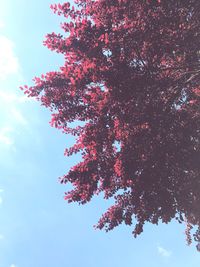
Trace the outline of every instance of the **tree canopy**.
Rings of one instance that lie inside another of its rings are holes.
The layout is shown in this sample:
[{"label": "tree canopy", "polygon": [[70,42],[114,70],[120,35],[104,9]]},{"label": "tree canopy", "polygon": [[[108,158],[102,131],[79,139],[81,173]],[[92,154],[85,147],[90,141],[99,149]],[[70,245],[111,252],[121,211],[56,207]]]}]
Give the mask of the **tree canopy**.
[{"label": "tree canopy", "polygon": [[[54,12],[65,17],[62,27],[63,34],[52,33],[47,35],[44,44],[50,49],[64,55],[65,62],[59,71],[53,71],[34,79],[35,83],[31,88],[26,86],[22,88],[28,96],[37,98],[41,103],[52,111],[52,125],[60,129],[65,133],[76,135],[76,143],[64,153],[68,156],[80,152],[83,160],[72,168],[69,172],[60,179],[61,183],[71,183],[74,189],[66,193],[65,199],[69,202],[87,203],[96,195],[103,192],[105,199],[114,197],[114,203],[100,219],[96,227],[110,230],[122,223],[129,225],[134,224],[133,233],[135,237],[141,233],[146,221],[156,225],[160,221],[167,223],[174,219],[187,224],[186,234],[189,244],[192,240],[191,229],[195,226],[194,239],[199,242],[200,238],[200,119],[199,105],[200,95],[200,0],[76,0],[73,6],[69,3],[50,5]],[[72,127],[72,122],[76,122],[78,126]]]}]

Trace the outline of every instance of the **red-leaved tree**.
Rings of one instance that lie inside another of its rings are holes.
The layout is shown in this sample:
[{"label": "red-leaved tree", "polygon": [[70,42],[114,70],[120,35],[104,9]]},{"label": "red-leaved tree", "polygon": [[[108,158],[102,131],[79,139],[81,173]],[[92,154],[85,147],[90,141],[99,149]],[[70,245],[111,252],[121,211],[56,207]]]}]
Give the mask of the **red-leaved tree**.
[{"label": "red-leaved tree", "polygon": [[[76,143],[64,153],[68,156],[81,151],[82,161],[71,168],[69,172],[60,179],[62,183],[72,183],[74,189],[66,194],[65,199],[69,202],[87,203],[95,195],[103,192],[106,199],[113,197],[115,202],[99,220],[97,228],[110,230],[123,222],[128,225],[135,224],[133,233],[135,237],[142,232],[145,221],[156,225],[160,221],[167,223],[174,219],[187,225],[186,232],[189,244],[192,240],[191,229],[195,226],[194,239],[200,242],[200,108],[200,0],[77,0],[74,5],[67,3],[50,6],[54,12],[65,17],[65,21],[61,26],[64,34],[51,33],[47,35],[44,44],[50,49],[63,54],[66,63],[57,71],[50,72],[35,79],[35,86],[23,88],[28,96],[35,97],[45,106],[52,110],[52,125],[77,137]],[[71,128],[71,122],[79,123],[78,127]]]}]

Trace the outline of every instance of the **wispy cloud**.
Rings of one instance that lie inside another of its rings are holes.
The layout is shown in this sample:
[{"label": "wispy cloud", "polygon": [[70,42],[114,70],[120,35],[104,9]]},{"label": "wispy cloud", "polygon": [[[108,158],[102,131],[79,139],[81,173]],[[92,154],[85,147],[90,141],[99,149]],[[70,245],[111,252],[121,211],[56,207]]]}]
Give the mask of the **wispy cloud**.
[{"label": "wispy cloud", "polygon": [[1,114],[0,121],[0,145],[7,149],[11,147],[14,148],[13,144],[16,144],[16,139],[21,131],[21,127],[27,127],[28,122],[25,117],[23,110],[24,109],[24,105],[27,100],[24,95],[20,94],[20,90],[18,90],[19,85],[16,83],[20,84],[22,80],[22,71],[20,67],[19,60],[14,50],[15,46],[14,42],[4,35],[0,34],[0,110]]},{"label": "wispy cloud", "polygon": [[14,142],[10,136],[10,134],[13,130],[12,128],[8,127],[4,127],[0,129],[0,143],[4,145],[9,146],[13,145]]},{"label": "wispy cloud", "polygon": [[2,89],[4,88],[0,88],[0,96],[1,102],[3,102],[7,104],[11,104],[24,103],[30,100],[29,99],[28,97],[23,95],[21,96],[20,96],[17,94],[13,92],[7,92],[9,91]]},{"label": "wispy cloud", "polygon": [[0,88],[0,96],[1,102],[7,103],[11,104],[12,102],[17,100],[16,97],[17,96],[13,93],[7,92],[2,89],[4,88]]},{"label": "wispy cloud", "polygon": [[27,102],[27,97],[19,95],[15,92],[11,92],[4,90],[0,88],[0,103],[2,111],[1,114],[2,112],[6,115],[3,116],[8,118],[5,120],[8,122],[15,122],[15,124],[23,124],[23,125],[27,124],[27,121],[24,116],[20,109],[20,105],[26,102]]},{"label": "wispy cloud", "polygon": [[14,44],[10,39],[3,35],[0,35],[0,79],[3,80],[7,78],[10,74],[14,74],[18,73],[20,68],[18,59],[15,54],[14,51]]},{"label": "wispy cloud", "polygon": [[[0,206],[2,204],[3,200],[2,196],[0,196]],[[0,240],[4,238],[4,237],[1,233],[0,236]],[[2,189],[0,189],[0,194],[4,192],[4,190]]]},{"label": "wispy cloud", "polygon": [[1,19],[0,21],[0,29],[4,28],[5,25],[3,21]]},{"label": "wispy cloud", "polygon": [[0,234],[0,240],[4,239],[4,235],[2,234]]},{"label": "wispy cloud", "polygon": [[10,267],[18,267],[14,264],[11,264]]},{"label": "wispy cloud", "polygon": [[11,111],[12,118],[19,124],[21,124],[26,125],[27,123],[27,121],[19,109],[15,108],[12,108]]},{"label": "wispy cloud", "polygon": [[171,251],[164,248],[160,246],[157,247],[158,252],[162,257],[166,257],[167,258],[171,256],[172,252]]}]

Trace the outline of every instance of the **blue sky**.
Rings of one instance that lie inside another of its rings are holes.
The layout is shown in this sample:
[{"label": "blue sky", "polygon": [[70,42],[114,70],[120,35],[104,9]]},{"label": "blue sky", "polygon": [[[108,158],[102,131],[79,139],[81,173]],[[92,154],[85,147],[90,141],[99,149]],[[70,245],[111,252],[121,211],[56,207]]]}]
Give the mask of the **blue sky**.
[{"label": "blue sky", "polygon": [[72,204],[68,205],[63,199],[64,193],[69,187],[59,184],[58,177],[66,173],[73,164],[78,161],[78,157],[67,158],[63,156],[64,148],[71,145],[74,140],[49,126],[50,115],[48,111],[32,100],[26,98],[18,88],[24,84],[30,84],[33,77],[55,69],[62,65],[63,61],[62,57],[47,50],[42,44],[44,37],[48,32],[59,31],[59,24],[62,19],[53,14],[49,8],[52,0],[35,1],[15,0],[0,0],[1,7],[0,12],[0,151],[0,267],[93,267],[130,267],[134,266],[151,267],[158,267],[162,266],[169,267],[200,267],[200,256],[193,245],[189,247],[185,244],[184,227],[176,223],[157,226],[146,225],[144,233],[135,240],[131,233],[133,228],[122,226],[108,233],[94,229],[93,226],[101,215],[110,204],[99,198],[95,198],[90,204],[83,206]]}]

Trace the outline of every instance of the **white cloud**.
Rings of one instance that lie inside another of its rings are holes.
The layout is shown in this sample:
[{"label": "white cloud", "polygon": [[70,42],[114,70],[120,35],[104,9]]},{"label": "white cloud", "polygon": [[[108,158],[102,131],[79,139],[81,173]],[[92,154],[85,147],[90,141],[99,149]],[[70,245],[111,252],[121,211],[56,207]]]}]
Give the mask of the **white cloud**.
[{"label": "white cloud", "polygon": [[0,145],[4,145],[8,148],[13,147],[14,141],[22,130],[23,130],[22,127],[26,127],[28,130],[27,125],[28,127],[28,122],[25,117],[23,110],[25,101],[24,96],[22,96],[16,92],[8,91],[3,91],[0,87],[0,110],[1,114],[0,119]]},{"label": "white cloud", "polygon": [[10,267],[18,267],[14,264],[11,264]]},{"label": "white cloud", "polygon": [[29,99],[28,97],[23,95],[22,96],[16,95],[18,94],[11,92],[6,91],[8,90],[4,90],[0,88],[0,101],[7,104],[14,104],[27,102]]},{"label": "white cloud", "polygon": [[3,21],[0,20],[0,29],[4,28],[5,25]]},{"label": "white cloud", "polygon": [[[0,121],[0,145],[7,149],[8,148],[15,149],[14,143],[17,144],[17,139],[20,135],[22,131],[22,127],[29,129],[28,121],[26,120],[24,111],[26,106],[26,103],[29,99],[20,92],[19,87],[24,79],[23,78],[22,71],[19,62],[19,60],[14,50],[15,46],[14,42],[4,35],[0,33],[0,114],[1,112]],[[0,20],[0,29],[1,27],[1,18]]]},{"label": "white cloud", "polygon": [[18,73],[20,68],[18,59],[15,54],[14,51],[14,44],[10,39],[3,35],[0,35],[0,79],[3,80],[7,78],[10,74],[16,74]]},{"label": "white cloud", "polygon": [[[20,110],[19,106],[27,101],[27,97],[22,95],[22,96],[17,94],[16,92],[11,92],[4,90],[4,91],[0,89],[0,103],[2,111],[5,115],[3,116],[4,120],[6,116],[6,122],[13,125],[14,124],[20,124],[27,125],[28,122],[27,121],[24,116]],[[3,139],[5,139],[4,136]]]},{"label": "white cloud", "polygon": [[1,102],[3,102],[8,104],[9,102],[9,104],[15,101],[16,101],[16,96],[15,94],[4,91],[0,88],[0,96]]},{"label": "white cloud", "polygon": [[0,205],[1,205],[3,201],[2,197],[0,197]]},{"label": "white cloud", "polygon": [[10,146],[14,144],[14,142],[10,136],[10,132],[14,131],[13,130],[12,128],[8,127],[2,127],[4,128],[0,129],[0,143],[6,145],[6,146]]},{"label": "white cloud", "polygon": [[162,257],[166,257],[167,258],[171,256],[172,252],[160,246],[157,247],[158,252]]},{"label": "white cloud", "polygon": [[11,111],[11,115],[12,117],[15,121],[16,122],[20,124],[26,125],[27,123],[26,119],[24,117],[20,111],[16,108],[12,108]]},{"label": "white cloud", "polygon": [[0,193],[3,193],[4,191],[4,189],[0,188]]},{"label": "white cloud", "polygon": [[[4,35],[0,33],[0,115],[0,149],[8,152],[12,151],[16,152],[19,145],[22,140],[27,137],[27,133],[32,136],[34,131],[31,122],[30,124],[31,119],[39,121],[37,113],[35,114],[30,108],[28,102],[32,100],[23,94],[19,89],[20,85],[26,83],[23,76],[23,71],[19,63],[19,59],[15,51],[15,46],[14,42]],[[0,29],[1,27],[1,16],[0,18]],[[2,10],[1,8],[0,14]]]},{"label": "white cloud", "polygon": [[4,239],[4,235],[0,234],[0,240]]}]

